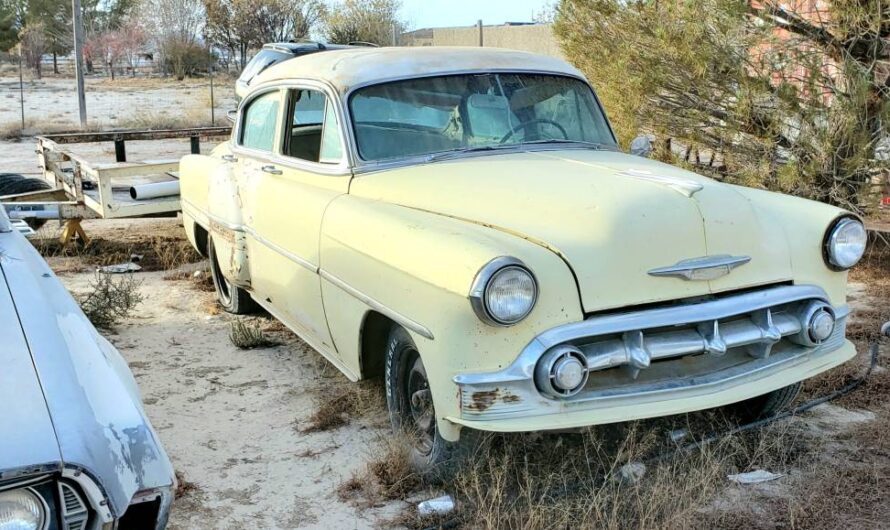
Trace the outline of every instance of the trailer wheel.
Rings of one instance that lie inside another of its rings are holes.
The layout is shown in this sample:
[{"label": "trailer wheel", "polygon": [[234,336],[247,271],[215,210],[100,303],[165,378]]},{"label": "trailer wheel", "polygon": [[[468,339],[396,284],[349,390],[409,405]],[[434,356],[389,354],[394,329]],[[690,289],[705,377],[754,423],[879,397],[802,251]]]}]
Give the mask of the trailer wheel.
[{"label": "trailer wheel", "polygon": [[[49,190],[52,187],[47,182],[39,178],[30,178],[22,175],[10,173],[0,173],[0,196],[13,195],[24,193]],[[31,228],[36,230],[45,224],[46,219],[32,219],[26,221]]]}]

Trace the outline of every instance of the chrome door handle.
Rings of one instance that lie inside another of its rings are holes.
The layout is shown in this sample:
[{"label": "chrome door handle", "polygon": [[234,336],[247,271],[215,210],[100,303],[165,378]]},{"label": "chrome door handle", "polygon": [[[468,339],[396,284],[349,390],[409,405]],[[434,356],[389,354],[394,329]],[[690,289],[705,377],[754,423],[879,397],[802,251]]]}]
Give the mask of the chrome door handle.
[{"label": "chrome door handle", "polygon": [[266,165],[261,168],[263,172],[269,173],[275,175],[281,175],[282,171],[278,169],[273,165]]},{"label": "chrome door handle", "polygon": [[234,155],[230,154],[226,154],[221,157],[222,160],[229,162],[235,162],[238,160]]}]

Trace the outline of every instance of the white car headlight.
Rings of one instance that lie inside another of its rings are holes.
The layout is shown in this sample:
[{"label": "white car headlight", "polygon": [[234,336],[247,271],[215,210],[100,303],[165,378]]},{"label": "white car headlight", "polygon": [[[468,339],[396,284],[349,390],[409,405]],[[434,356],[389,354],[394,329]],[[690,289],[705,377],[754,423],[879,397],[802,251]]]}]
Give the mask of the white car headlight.
[{"label": "white car headlight", "polygon": [[501,257],[493,260],[484,266],[477,275],[470,292],[471,303],[477,315],[482,320],[490,325],[509,326],[518,323],[530,313],[536,303],[537,295],[537,284],[533,275],[523,263],[514,258]]},{"label": "white car headlight", "polygon": [[867,246],[867,233],[863,224],[857,219],[850,217],[843,217],[833,224],[827,233],[825,245],[828,263],[830,267],[840,270],[848,269],[856,265],[863,256]]},{"label": "white car headlight", "polygon": [[32,490],[22,488],[15,490],[0,492],[0,530],[43,530],[46,520],[46,512],[43,501]]}]

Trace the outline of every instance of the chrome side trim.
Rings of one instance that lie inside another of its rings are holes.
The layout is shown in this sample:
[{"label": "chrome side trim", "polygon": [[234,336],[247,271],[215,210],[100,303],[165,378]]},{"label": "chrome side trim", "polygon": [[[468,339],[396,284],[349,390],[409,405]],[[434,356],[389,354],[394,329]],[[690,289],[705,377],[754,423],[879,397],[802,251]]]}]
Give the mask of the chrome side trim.
[{"label": "chrome side trim", "polygon": [[675,277],[691,281],[707,281],[728,275],[733,269],[751,262],[751,257],[747,256],[713,255],[683,260],[673,265],[650,270],[647,274],[654,276]]},{"label": "chrome side trim", "polygon": [[243,226],[242,228],[245,233],[251,236],[254,240],[302,267],[314,273],[319,273],[319,267],[307,260],[288,251],[283,248],[259,235],[255,230],[248,226]]},{"label": "chrome side trim", "polygon": [[321,277],[327,280],[344,291],[376,310],[387,316],[397,323],[410,330],[430,340],[434,340],[434,336],[430,330],[421,324],[386,306],[351,286],[339,278],[324,270],[320,270]]}]

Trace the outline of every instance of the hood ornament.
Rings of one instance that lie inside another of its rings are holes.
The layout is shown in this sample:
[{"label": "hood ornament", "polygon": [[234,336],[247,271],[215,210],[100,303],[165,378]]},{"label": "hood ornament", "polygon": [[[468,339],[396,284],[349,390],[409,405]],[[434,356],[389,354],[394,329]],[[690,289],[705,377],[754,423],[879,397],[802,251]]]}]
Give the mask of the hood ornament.
[{"label": "hood ornament", "polygon": [[648,274],[654,276],[675,277],[690,281],[710,281],[728,275],[735,268],[743,265],[751,261],[751,257],[747,256],[715,255],[682,260],[673,265],[649,270]]}]

